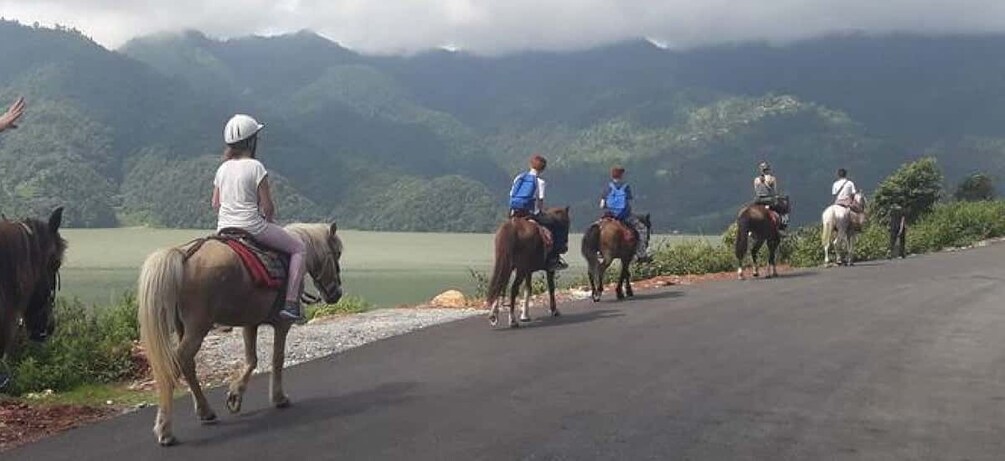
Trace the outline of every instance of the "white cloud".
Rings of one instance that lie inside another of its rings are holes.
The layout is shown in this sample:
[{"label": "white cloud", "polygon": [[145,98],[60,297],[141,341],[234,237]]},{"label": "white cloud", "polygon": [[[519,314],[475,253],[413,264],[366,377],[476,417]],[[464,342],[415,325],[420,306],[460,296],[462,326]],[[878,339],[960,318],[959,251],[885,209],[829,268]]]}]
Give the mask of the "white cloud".
[{"label": "white cloud", "polygon": [[220,37],[288,32],[310,28],[351,48],[369,53],[407,53],[448,46],[486,55],[529,49],[552,50],[584,48],[620,40],[647,37],[653,42],[675,47],[753,40],[787,41],[836,32],[857,31],[869,33],[904,32],[931,33],[979,32],[1005,32],[1005,1],[995,0],[557,0],[169,0],[0,0],[1,15],[27,23],[61,24],[76,27],[110,48],[138,35],[192,28]]}]

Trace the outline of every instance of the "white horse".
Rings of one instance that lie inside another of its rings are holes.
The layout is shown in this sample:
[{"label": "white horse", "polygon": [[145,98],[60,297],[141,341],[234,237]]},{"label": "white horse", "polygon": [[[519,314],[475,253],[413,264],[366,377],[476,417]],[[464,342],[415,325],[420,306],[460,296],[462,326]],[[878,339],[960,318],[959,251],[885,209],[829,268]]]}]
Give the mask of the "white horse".
[{"label": "white horse", "polygon": [[[822,242],[824,249],[826,266],[831,266],[830,251],[833,245],[838,262],[847,265],[853,265],[857,235],[862,229],[865,223],[866,216],[865,212],[857,213],[846,207],[834,204],[825,209],[822,215]],[[864,195],[860,192],[855,194],[853,199],[859,209],[865,210],[866,201]],[[839,250],[843,247],[845,253],[843,259]]]}]

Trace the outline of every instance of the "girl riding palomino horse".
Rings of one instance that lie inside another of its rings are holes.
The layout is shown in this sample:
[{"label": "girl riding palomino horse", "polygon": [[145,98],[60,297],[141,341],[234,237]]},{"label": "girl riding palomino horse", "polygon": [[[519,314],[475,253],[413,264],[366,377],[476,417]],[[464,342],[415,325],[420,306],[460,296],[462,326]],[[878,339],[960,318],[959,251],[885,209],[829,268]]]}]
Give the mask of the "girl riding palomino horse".
[{"label": "girl riding palomino horse", "polygon": [[245,365],[241,374],[231,381],[227,394],[227,409],[238,413],[249,380],[257,366],[257,332],[260,325],[269,324],[274,329],[270,391],[272,404],[280,409],[290,405],[282,384],[286,337],[292,324],[303,320],[299,303],[304,269],[311,276],[325,303],[336,304],[342,295],[339,259],[343,249],[335,224],[293,224],[281,229],[272,222],[275,213],[264,167],[254,158],[261,124],[248,116],[236,115],[228,123],[223,136],[227,145],[225,161],[217,171],[212,203],[220,210],[219,229],[238,227],[253,235],[258,241],[291,254],[288,285],[282,309],[277,312],[277,289],[257,285],[238,254],[227,244],[215,239],[202,239],[183,246],[158,250],[147,258],[140,271],[137,296],[141,339],[157,385],[159,404],[154,430],[158,443],[168,446],[175,443],[172,427],[173,390],[181,375],[188,384],[195,402],[197,418],[204,423],[213,423],[217,418],[199,384],[195,366],[195,356],[206,335],[215,324],[244,327]]}]

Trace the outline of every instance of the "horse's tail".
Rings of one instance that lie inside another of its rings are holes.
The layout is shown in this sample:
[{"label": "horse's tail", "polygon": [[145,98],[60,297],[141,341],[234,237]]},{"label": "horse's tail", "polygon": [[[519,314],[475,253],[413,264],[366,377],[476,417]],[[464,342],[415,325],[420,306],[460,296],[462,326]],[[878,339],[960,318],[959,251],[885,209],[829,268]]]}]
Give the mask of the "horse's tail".
[{"label": "horse's tail", "polygon": [[581,252],[588,263],[592,264],[597,258],[597,254],[600,250],[600,226],[595,223],[589,226],[584,233],[581,245]]},{"label": "horse's tail", "polygon": [[822,246],[827,247],[833,240],[833,233],[835,224],[834,220],[835,220],[834,214],[829,207],[825,211],[822,218],[822,223],[821,240]]},{"label": "horse's tail", "polygon": [[750,219],[746,212],[737,217],[737,228],[734,247],[736,257],[742,267],[742,262],[748,250],[748,235],[750,231]]},{"label": "horse's tail", "polygon": [[176,384],[181,372],[181,368],[176,355],[172,335],[175,323],[179,317],[178,312],[182,288],[184,255],[179,249],[172,248],[158,250],[147,258],[141,269],[138,282],[138,316],[141,340],[155,380],[161,390],[169,389]]},{"label": "horse's tail", "polygon": [[493,272],[488,287],[486,301],[488,306],[492,306],[498,298],[503,292],[508,281],[513,268],[513,254],[516,244],[516,228],[509,222],[500,227],[495,237],[495,262]]}]

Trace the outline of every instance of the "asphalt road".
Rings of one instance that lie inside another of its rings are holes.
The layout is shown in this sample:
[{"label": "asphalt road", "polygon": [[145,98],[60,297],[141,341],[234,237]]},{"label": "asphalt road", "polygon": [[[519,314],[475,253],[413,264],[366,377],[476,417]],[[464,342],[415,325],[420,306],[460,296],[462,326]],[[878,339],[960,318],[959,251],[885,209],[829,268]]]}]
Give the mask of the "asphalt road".
[{"label": "asphalt road", "polygon": [[175,431],[183,445],[164,449],[154,444],[151,409],[78,430],[0,455],[4,460],[313,459],[583,460],[588,459],[799,459],[1005,459],[1005,244],[978,250],[789,275],[772,281],[720,282],[641,294],[633,302],[565,305],[563,318],[551,320],[538,308],[531,313],[540,319],[519,330],[492,330],[483,318],[466,320],[383,341],[288,370],[287,389],[295,405],[282,411],[268,407],[264,377],[255,378],[246,398],[244,415],[227,416],[219,390],[210,396],[222,420],[216,427],[196,424],[188,399],[176,410]]}]

